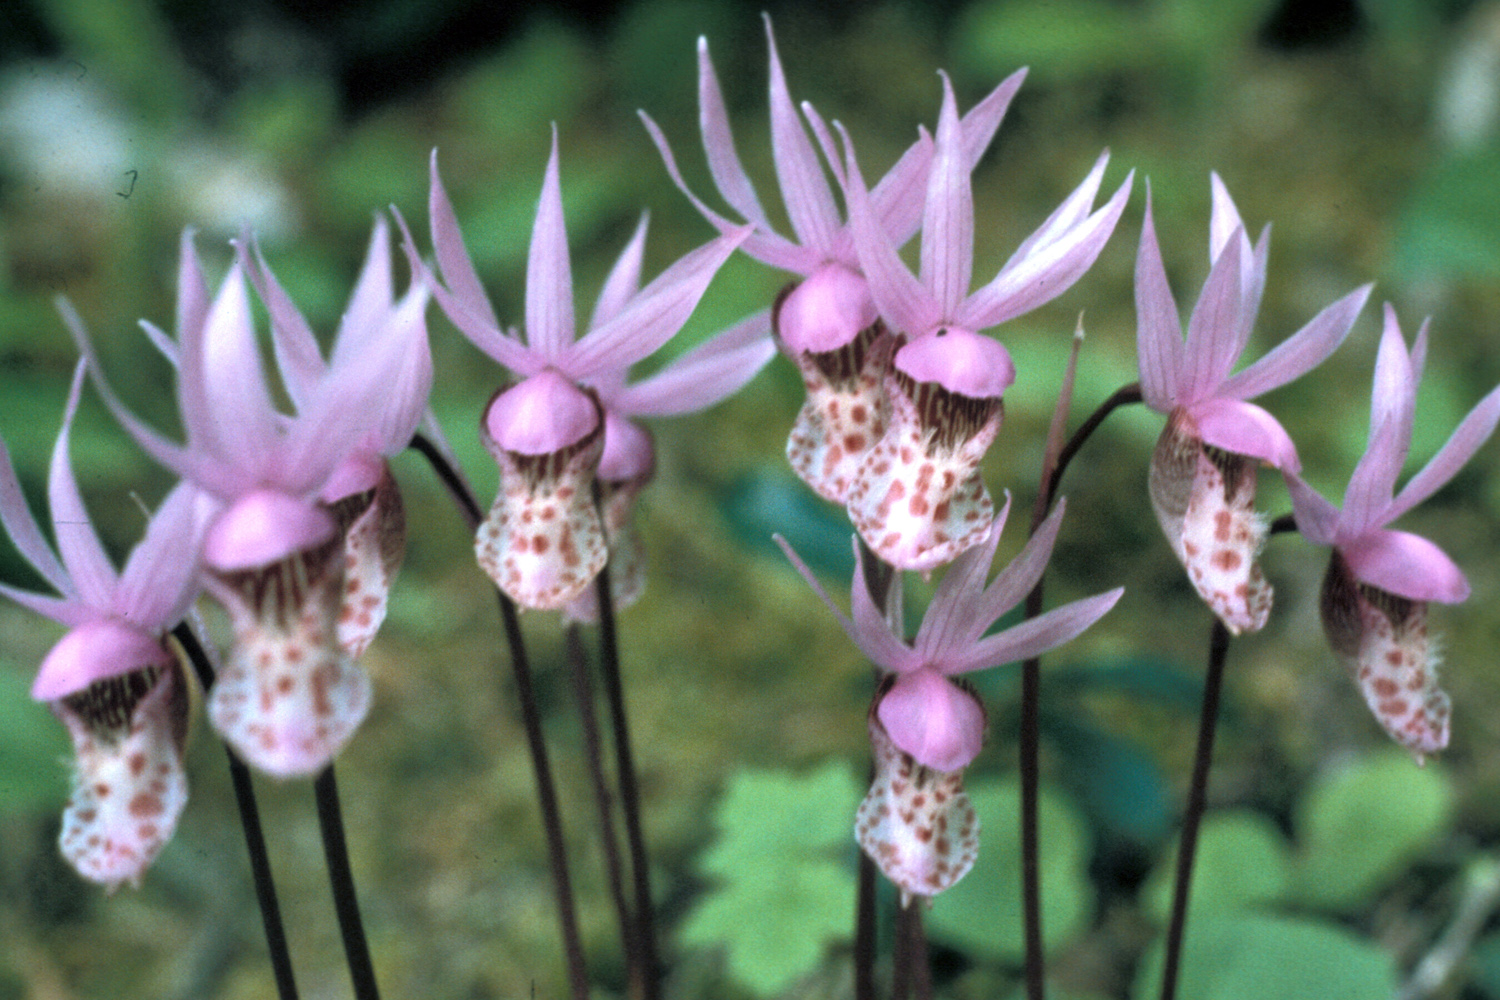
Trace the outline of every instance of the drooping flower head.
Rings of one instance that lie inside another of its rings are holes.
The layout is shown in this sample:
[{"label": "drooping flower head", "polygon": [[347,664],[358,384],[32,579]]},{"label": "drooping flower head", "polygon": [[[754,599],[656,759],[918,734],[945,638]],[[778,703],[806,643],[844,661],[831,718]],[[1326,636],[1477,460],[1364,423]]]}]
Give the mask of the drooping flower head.
[{"label": "drooping flower head", "polygon": [[81,874],[112,889],[125,882],[136,884],[170,837],[188,796],[182,757],[189,700],[186,680],[163,636],[182,619],[198,592],[198,566],[204,523],[213,503],[188,484],[179,485],[161,504],[121,573],[115,571],[83,506],[69,458],[70,433],[86,369],[80,364],[73,381],[63,424],[52,455],[48,494],[57,553],[47,542],[28,507],[4,444],[0,441],[0,520],[19,551],[59,596],[42,595],[0,584],[0,594],[71,629],[43,660],[31,696],[47,703],[69,731],[74,750],[73,789],[64,812],[60,841],[61,852]]},{"label": "drooping flower head", "polygon": [[1454,561],[1428,539],[1385,527],[1445,485],[1491,435],[1500,419],[1500,387],[1490,393],[1467,415],[1439,452],[1397,493],[1394,487],[1408,456],[1415,414],[1415,402],[1426,354],[1428,325],[1424,321],[1409,354],[1393,308],[1386,304],[1382,339],[1375,369],[1368,443],[1347,487],[1342,511],[1336,508],[1294,474],[1287,477],[1299,532],[1312,543],[1334,548],[1323,586],[1321,607],[1324,629],[1336,653],[1346,662],[1372,711],[1391,736],[1419,758],[1446,747],[1449,736],[1450,699],[1438,685],[1436,656],[1429,650],[1426,617],[1427,602],[1460,603],[1470,595],[1469,583]]},{"label": "drooping flower head", "polygon": [[951,83],[943,76],[944,95],[924,208],[919,276],[910,273],[878,219],[846,134],[842,180],[848,200],[855,247],[879,313],[899,339],[884,386],[891,405],[891,421],[859,466],[847,498],[851,519],[874,553],[900,569],[930,571],[981,540],[993,514],[993,505],[976,468],[1000,428],[1003,392],[1014,382],[1015,368],[1004,346],[979,332],[1039,307],[1069,288],[1092,264],[1110,236],[1129,195],[1133,172],[1103,207],[1090,212],[1109,157],[1103,153],[1086,179],[1019,248],[991,282],[971,294],[974,230],[971,168]]},{"label": "drooping flower head", "polygon": [[1247,400],[1300,377],[1328,357],[1343,342],[1371,290],[1368,284],[1336,301],[1260,360],[1231,376],[1230,371],[1247,346],[1265,284],[1269,226],[1252,248],[1238,212],[1223,183],[1215,173],[1209,249],[1211,268],[1184,335],[1157,243],[1149,195],[1136,270],[1139,364],[1144,402],[1169,417],[1150,466],[1150,496],[1160,524],[1201,597],[1232,632],[1260,630],[1269,614],[1273,592],[1255,560],[1265,538],[1265,525],[1254,509],[1257,462],[1294,474],[1300,467],[1291,439],[1271,414]]},{"label": "drooping flower head", "polygon": [[[204,546],[205,584],[229,611],[235,626],[236,648],[210,694],[209,715],[220,732],[249,762],[279,777],[320,771],[352,734],[369,706],[370,683],[340,640],[340,619],[346,607],[345,540],[359,502],[346,500],[379,491],[384,457],[404,446],[426,405],[432,375],[424,320],[427,292],[420,282],[395,302],[390,283],[388,234],[381,222],[329,362],[324,365],[305,323],[262,264],[249,260],[245,247],[211,300],[189,232],[181,241],[176,340],[147,323],[145,329],[177,366],[177,396],[187,440],[182,446],[164,438],[135,418],[109,389],[77,315],[65,313],[104,398],[119,421],[151,456],[224,504],[207,531]],[[272,404],[250,311],[247,270],[264,292],[276,333],[283,382],[298,412],[287,415]],[[353,649],[368,641],[368,627],[345,632]]]},{"label": "drooping flower head", "polygon": [[[953,561],[940,583],[911,644],[893,632],[866,586],[858,545],[849,616],[843,614],[784,541],[781,546],[862,653],[890,676],[878,691],[870,722],[877,752],[877,779],[860,811],[857,833],[863,847],[904,892],[930,896],[959,880],[973,862],[972,844],[933,835],[942,828],[976,827],[959,782],[950,781],[978,755],[985,733],[985,714],[976,694],[952,679],[971,672],[1040,655],[1076,637],[1111,609],[1123,592],[1121,588],[1077,601],[992,635],[984,635],[994,622],[1024,599],[1046,568],[1064,511],[1061,502],[1020,553],[988,586],[985,582],[1009,508],[1008,501],[979,542]],[[941,795],[930,794],[934,783],[947,790]],[[892,749],[881,753],[886,740]]]},{"label": "drooping flower head", "polygon": [[[609,549],[592,494],[596,471],[607,448],[608,423],[596,385],[618,387],[629,367],[664,345],[686,322],[719,267],[751,230],[743,226],[687,254],[643,289],[638,290],[642,227],[608,280],[587,333],[575,340],[572,279],[559,178],[557,138],[555,130],[528,257],[524,342],[518,330],[503,330],[479,282],[433,159],[429,212],[440,279],[431,281],[437,300],[452,321],[475,345],[522,379],[492,398],[481,421],[481,438],[501,468],[500,493],[475,538],[479,564],[503,591],[524,608],[559,609],[576,599],[604,565]],[[620,464],[646,470],[638,439],[634,447],[621,438]],[[729,391],[735,375],[718,370],[717,390]],[[415,249],[408,238],[407,248],[415,263]]]},{"label": "drooping flower head", "polygon": [[[699,40],[699,100],[701,129],[710,172],[723,198],[738,215],[755,227],[740,249],[758,261],[802,277],[777,300],[773,320],[781,345],[803,376],[808,395],[789,437],[787,455],[796,473],[824,498],[844,504],[856,468],[884,431],[888,410],[882,381],[893,345],[872,300],[850,225],[839,214],[834,194],[791,98],[767,16],[771,133],[775,170],[795,239],[780,235],[772,225],[736,152],[722,93],[704,39]],[[922,217],[922,197],[933,156],[932,138],[924,131],[870,193],[871,212],[897,247],[915,234]],[[963,157],[970,170],[987,148],[1024,76],[1024,69],[1007,78],[960,122]],[[734,226],[686,188],[662,131],[643,112],[642,117],[675,183],[711,223],[726,233]],[[815,129],[823,128],[821,120],[805,103],[803,107]]]}]

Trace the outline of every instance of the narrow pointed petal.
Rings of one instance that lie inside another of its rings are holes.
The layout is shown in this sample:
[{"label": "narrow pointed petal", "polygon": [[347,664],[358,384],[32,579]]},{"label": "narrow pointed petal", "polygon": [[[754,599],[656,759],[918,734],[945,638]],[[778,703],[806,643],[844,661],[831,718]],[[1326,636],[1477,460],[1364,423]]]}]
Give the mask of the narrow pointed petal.
[{"label": "narrow pointed petal", "polygon": [[602,288],[589,324],[590,329],[597,328],[616,316],[639,289],[644,245],[649,215],[643,213],[634,233],[611,270]]},{"label": "narrow pointed petal", "polygon": [[1347,544],[1338,547],[1355,579],[1407,600],[1427,602],[1461,603],[1470,596],[1470,587],[1463,573],[1448,555],[1427,539],[1402,531],[1381,530],[1369,532]]},{"label": "narrow pointed petal", "polygon": [[276,448],[279,417],[270,400],[254,328],[243,270],[235,263],[225,279],[198,334],[185,338],[179,384],[180,406],[190,445],[205,448],[235,468],[263,475]]},{"label": "narrow pointed petal", "polygon": [[988,148],[1002,121],[1012,100],[1024,81],[1028,71],[1026,67],[1015,71],[992,90],[988,95],[965,114],[961,121],[964,158],[969,172],[973,170]]},{"label": "narrow pointed petal", "polygon": [[235,241],[237,258],[267,310],[270,318],[273,348],[279,372],[293,405],[299,412],[306,406],[326,368],[315,334],[266,263],[258,245],[250,237]]},{"label": "narrow pointed petal", "polygon": [[1316,545],[1327,546],[1334,544],[1340,521],[1340,511],[1304,481],[1296,473],[1285,473],[1285,480],[1293,507],[1298,532],[1309,542]]},{"label": "narrow pointed petal", "polygon": [[195,232],[190,226],[183,230],[179,245],[179,262],[177,290],[176,325],[175,329],[179,338],[183,336],[185,331],[198,328],[204,320],[210,303],[210,293],[197,256],[194,241]]},{"label": "narrow pointed petal", "polygon": [[931,600],[913,642],[914,647],[920,655],[929,660],[937,659],[944,651],[977,639],[989,622],[976,629],[972,627],[972,607],[985,588],[985,583],[999,539],[1010,510],[1011,496],[1006,490],[1005,502],[986,535],[978,544],[960,554],[949,566]]},{"label": "narrow pointed petal", "polygon": [[896,746],[923,766],[946,772],[957,771],[972,762],[982,747],[986,725],[985,714],[976,696],[958,686],[930,666],[901,675],[879,701],[877,715]]},{"label": "narrow pointed petal", "polygon": [[369,339],[380,329],[395,306],[394,281],[392,270],[389,224],[383,216],[377,216],[366,256],[348,305],[341,317],[334,340],[334,344],[356,344]]},{"label": "narrow pointed petal", "polygon": [[921,765],[897,747],[873,712],[869,721],[875,774],[871,789],[857,810],[855,828],[856,838],[862,849],[901,892],[903,905],[913,896],[930,897],[950,888],[968,873],[977,857],[980,823],[962,784],[962,771],[940,772]]},{"label": "narrow pointed petal", "polygon": [[548,360],[556,360],[573,341],[576,332],[573,307],[573,288],[559,177],[557,132],[554,126],[551,152],[546,169],[539,205],[532,233],[527,272],[525,322],[527,344]]},{"label": "narrow pointed petal", "polygon": [[23,556],[53,588],[66,597],[74,597],[77,592],[66,572],[42,534],[26,500],[5,443],[0,439],[0,523],[16,548]]},{"label": "narrow pointed petal", "polygon": [[723,197],[741,216],[767,231],[772,230],[735,149],[724,100],[709,54],[706,38],[699,36],[698,48],[700,126],[710,172]]},{"label": "narrow pointed petal", "polygon": [[1249,399],[1294,380],[1320,364],[1340,346],[1352,328],[1373,287],[1366,285],[1345,296],[1323,310],[1302,328],[1260,359],[1224,382],[1217,394],[1240,399]]},{"label": "narrow pointed petal", "polygon": [[1395,519],[1390,513],[1395,485],[1404,465],[1405,455],[1401,453],[1400,442],[1410,430],[1400,426],[1396,420],[1387,418],[1374,433],[1358,463],[1345,490],[1338,539],[1346,540],[1382,526]]},{"label": "narrow pointed petal", "polygon": [[[1409,427],[1412,421],[1418,381],[1393,308],[1386,302],[1383,312],[1384,324],[1376,361],[1371,401],[1370,439],[1373,440],[1380,426],[1391,418]],[[1409,439],[1402,448],[1399,466],[1404,465]]]},{"label": "narrow pointed petal", "polygon": [[1241,242],[1232,239],[1214,264],[1190,316],[1183,358],[1184,363],[1183,386],[1176,402],[1189,405],[1219,393],[1238,355],[1238,332],[1242,324],[1243,297],[1240,276]]},{"label": "narrow pointed petal", "polygon": [[1067,291],[1093,264],[1109,239],[1128,200],[1134,176],[1132,171],[1107,203],[1085,220],[1050,242],[1036,246],[1023,260],[1014,256],[993,280],[966,300],[956,320],[976,331],[997,325],[1041,306]]},{"label": "narrow pointed petal", "polygon": [[1087,176],[1048,217],[1044,222],[1023,241],[1007,262],[1006,267],[1023,260],[1036,249],[1063,237],[1068,231],[1083,222],[1089,216],[1110,158],[1110,153],[1106,150],[1099,155]]},{"label": "narrow pointed petal", "polygon": [[[499,331],[502,327],[491,306],[465,247],[455,212],[438,173],[437,152],[434,148],[430,160],[429,217],[435,255],[444,285],[451,290],[452,297],[462,310],[487,329]],[[397,212],[398,221],[405,234],[410,257],[414,249],[404,223]]]},{"label": "narrow pointed petal", "polygon": [[78,408],[85,368],[81,362],[76,368],[66,406],[64,420],[51,456],[48,493],[51,516],[61,559],[81,599],[95,608],[108,608],[116,580],[116,573],[83,504],[72,469],[69,448],[72,424]]},{"label": "narrow pointed petal", "polygon": [[1212,205],[1210,229],[1210,261],[1215,263],[1237,229],[1244,230],[1244,225],[1235,205],[1219,175],[1214,171],[1211,176]]},{"label": "narrow pointed petal", "polygon": [[851,607],[854,617],[846,616],[831,599],[812,572],[783,538],[777,535],[773,537],[794,567],[833,614],[843,630],[866,657],[879,666],[898,673],[915,669],[918,663],[912,649],[891,633],[880,610],[876,608],[864,582],[862,558],[857,541],[854,546],[856,564],[851,591]]},{"label": "narrow pointed petal", "polygon": [[74,597],[62,598],[39,594],[0,583],[0,595],[5,597],[33,612],[69,627],[75,627],[97,618],[98,612]]},{"label": "narrow pointed petal", "polygon": [[968,649],[938,665],[943,673],[950,676],[1035,657],[1070,641],[1096,622],[1116,604],[1123,593],[1122,587],[1107,592],[1067,604],[999,633],[980,640]]},{"label": "narrow pointed petal", "polygon": [[1185,393],[1182,328],[1179,313],[1168,283],[1155,230],[1148,187],[1147,204],[1135,274],[1135,294],[1137,314],[1137,342],[1143,399],[1156,412],[1169,413]]},{"label": "narrow pointed petal", "polygon": [[[926,187],[935,145],[931,136],[921,129],[917,139],[870,191],[869,200],[873,214],[896,248],[905,245],[919,230],[925,205]],[[827,160],[842,184],[842,164],[825,130],[819,131],[821,122],[814,122],[814,131],[818,135]],[[813,121],[810,105],[804,104],[804,115]],[[847,227],[844,234],[849,237]]]},{"label": "narrow pointed petal", "polygon": [[906,268],[890,239],[874,217],[866,186],[855,159],[852,144],[840,125],[834,123],[840,130],[845,149],[845,195],[849,205],[850,222],[861,267],[869,281],[870,292],[882,314],[899,332],[919,336],[933,329],[942,318],[938,302],[923,284]]},{"label": "narrow pointed petal", "polygon": [[790,96],[776,46],[769,16],[763,14],[770,59],[770,97],[771,135],[775,168],[788,216],[800,243],[825,255],[831,255],[834,249],[835,236],[841,225],[833,196],[812,145],[802,127],[794,104]]},{"label": "narrow pointed petal", "polygon": [[568,347],[557,359],[557,367],[579,381],[586,381],[597,372],[625,368],[657,350],[677,333],[690,316],[718,270],[749,233],[749,227],[743,227],[728,235],[722,236],[690,252],[672,265],[645,288],[611,320]]},{"label": "narrow pointed petal", "polygon": [[140,627],[154,631],[169,629],[183,617],[196,594],[203,532],[211,515],[219,505],[191,484],[179,483],[160,504],[150,520],[143,538],[131,552],[111,599],[109,610]]},{"label": "narrow pointed petal", "polygon": [[737,392],[759,372],[775,353],[775,346],[770,337],[770,311],[762,310],[728,329],[664,367],[660,372],[611,394],[605,401],[609,409],[631,416],[672,416],[703,409]]},{"label": "narrow pointed petal", "polygon": [[925,205],[922,230],[920,280],[931,292],[943,317],[955,318],[971,284],[974,232],[973,201],[969,169],[964,153],[955,96],[947,74],[940,74],[943,82],[943,99]]},{"label": "narrow pointed petal", "polygon": [[1054,510],[1035,531],[1022,550],[1000,573],[974,604],[969,639],[976,640],[999,618],[1021,602],[1041,578],[1049,562],[1066,508],[1065,501],[1060,498]]},{"label": "narrow pointed petal", "polygon": [[1458,472],[1489,439],[1500,420],[1500,386],[1493,390],[1467,415],[1437,454],[1411,479],[1395,498],[1387,516],[1389,520],[1394,520],[1432,495],[1455,476]]}]

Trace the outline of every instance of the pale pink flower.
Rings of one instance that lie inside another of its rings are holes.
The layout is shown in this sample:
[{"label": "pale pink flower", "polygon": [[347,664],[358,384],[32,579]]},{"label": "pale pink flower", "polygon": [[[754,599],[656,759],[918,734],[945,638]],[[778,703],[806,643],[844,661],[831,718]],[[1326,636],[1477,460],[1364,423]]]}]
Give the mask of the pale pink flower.
[{"label": "pale pink flower", "polygon": [[1375,717],[1394,738],[1419,758],[1446,747],[1449,737],[1450,698],[1438,685],[1438,661],[1428,643],[1427,602],[1460,603],[1471,591],[1462,571],[1440,548],[1422,537],[1385,527],[1445,485],[1490,437],[1500,419],[1500,387],[1490,393],[1468,414],[1437,454],[1397,493],[1394,487],[1408,456],[1415,414],[1415,402],[1426,354],[1428,324],[1424,321],[1409,355],[1393,308],[1386,304],[1382,339],[1375,369],[1368,445],[1349,482],[1341,512],[1293,473],[1287,477],[1299,532],[1312,543],[1334,548],[1320,603],[1324,627],[1335,652],[1346,662]]},{"label": "pale pink flower", "polygon": [[1139,363],[1144,402],[1169,418],[1150,465],[1150,495],[1159,523],[1199,594],[1232,633],[1260,630],[1269,614],[1273,594],[1256,561],[1265,536],[1265,523],[1254,509],[1257,464],[1262,462],[1285,472],[1299,471],[1296,451],[1287,433],[1269,413],[1247,400],[1300,377],[1328,357],[1343,342],[1372,288],[1366,284],[1328,307],[1264,357],[1231,376],[1230,371],[1247,346],[1265,285],[1269,226],[1253,249],[1234,203],[1217,175],[1212,175],[1213,201],[1209,249],[1211,269],[1184,336],[1177,307],[1168,284],[1154,227],[1149,194],[1136,271]]}]

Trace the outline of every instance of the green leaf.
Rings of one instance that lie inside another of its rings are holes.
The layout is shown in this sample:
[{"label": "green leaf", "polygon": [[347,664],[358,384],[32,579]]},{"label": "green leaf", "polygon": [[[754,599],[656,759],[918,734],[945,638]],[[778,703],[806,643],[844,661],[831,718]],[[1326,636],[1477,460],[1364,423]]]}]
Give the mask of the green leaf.
[{"label": "green leaf", "polygon": [[1296,827],[1301,853],[1294,884],[1300,900],[1330,909],[1356,905],[1396,873],[1445,829],[1452,815],[1454,794],[1444,769],[1433,763],[1418,768],[1407,753],[1393,749],[1361,760],[1321,779],[1299,804]]},{"label": "green leaf", "polygon": [[[958,885],[936,897],[926,923],[930,939],[973,954],[1005,961],[1018,960],[1025,952],[1020,886],[1019,784],[1015,779],[977,781],[969,793],[981,822],[979,857],[973,870]],[[1042,898],[1044,943],[1050,950],[1083,928],[1093,904],[1093,891],[1086,872],[1089,850],[1086,828],[1074,807],[1059,793],[1043,787],[1038,804],[1039,835],[1042,846]]]},{"label": "green leaf", "polygon": [[[1192,879],[1190,917],[1195,920],[1223,914],[1228,915],[1281,899],[1287,892],[1291,875],[1290,849],[1284,837],[1265,816],[1246,810],[1226,810],[1206,816],[1201,826]],[[1169,917],[1176,876],[1177,851],[1175,847],[1162,859],[1142,890],[1147,910],[1164,924]]]},{"label": "green leaf", "polygon": [[32,810],[44,811],[62,808],[68,791],[68,779],[64,763],[71,748],[65,732],[45,706],[30,699],[28,684],[20,671],[8,662],[0,662],[0,814]]},{"label": "green leaf", "polygon": [[1500,278],[1500,206],[1494,197],[1494,178],[1500,175],[1500,143],[1492,142],[1489,146],[1457,155],[1429,169],[1416,183],[1397,232],[1392,269],[1411,278],[1448,277]]},{"label": "green leaf", "polygon": [[725,947],[728,974],[746,989],[759,996],[775,995],[817,967],[829,942],[848,934],[855,879],[846,858],[853,852],[853,817],[861,792],[848,763],[835,762],[803,776],[767,771],[741,771],[733,776],[715,812],[719,839],[700,859],[699,868],[719,881],[694,908],[682,926],[683,942],[696,947]]},{"label": "green leaf", "polygon": [[781,533],[803,561],[817,573],[833,580],[849,581],[853,571],[852,529],[843,511],[824,501],[792,474],[783,463],[778,466],[769,465],[737,483],[720,501],[724,514],[736,536],[748,546],[763,551],[784,562],[784,558],[771,540],[773,533]]},{"label": "green leaf", "polygon": [[[1191,918],[1187,929],[1177,995],[1195,1000],[1346,1000],[1385,1000],[1393,994],[1397,985],[1393,960],[1373,945],[1332,924],[1311,919],[1239,914]],[[1159,940],[1145,956],[1132,996],[1138,1000],[1159,996],[1164,950]]]},{"label": "green leaf", "polygon": [[1042,732],[1064,761],[1062,777],[1096,828],[1146,844],[1154,844],[1168,836],[1176,806],[1166,779],[1154,758],[1135,744],[1103,730],[1075,710],[1070,716],[1055,710],[1042,714]]}]

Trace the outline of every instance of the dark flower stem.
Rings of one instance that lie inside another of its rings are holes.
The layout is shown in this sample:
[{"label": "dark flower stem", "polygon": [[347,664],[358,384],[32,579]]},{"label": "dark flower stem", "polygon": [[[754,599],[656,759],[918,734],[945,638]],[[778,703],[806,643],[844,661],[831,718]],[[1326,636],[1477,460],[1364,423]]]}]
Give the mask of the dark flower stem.
[{"label": "dark flower stem", "polygon": [[[261,914],[273,975],[280,1000],[297,1000],[298,996],[287,941],[250,771],[225,743],[230,774],[250,862],[254,889]],[[215,679],[215,672],[202,645],[186,621],[174,626],[172,633],[187,656],[205,692],[211,689]]]},{"label": "dark flower stem", "polygon": [[624,880],[614,820],[614,799],[603,760],[598,720],[594,702],[594,686],[578,625],[572,622],[566,630],[566,644],[574,681],[574,692],[581,723],[585,751],[595,798],[607,879],[617,918],[623,953],[626,961],[630,997],[640,997],[644,994],[645,978],[640,949],[636,941],[637,929],[625,895]]},{"label": "dark flower stem", "polygon": [[[855,914],[855,927],[853,951],[854,977],[854,1000],[875,1000],[875,980],[874,971],[877,949],[877,868],[873,860],[862,849],[859,853]],[[858,541],[861,551],[866,586],[875,604],[885,609],[888,619],[892,614],[889,604],[891,587],[895,579],[895,569],[874,554],[861,536]],[[867,785],[874,782],[875,768],[872,759]],[[876,672],[875,681],[880,681]]]},{"label": "dark flower stem", "polygon": [[1223,673],[1230,637],[1227,627],[1216,617],[1212,629],[1194,766],[1180,834],[1172,911],[1167,933],[1160,1000],[1175,1000],[1199,828],[1206,805],[1206,793],[1218,716]]},{"label": "dark flower stem", "polygon": [[379,1000],[378,987],[359,908],[348,851],[334,767],[330,763],[314,781],[315,801],[336,914],[356,1000]]},{"label": "dark flower stem", "polygon": [[606,696],[612,722],[616,769],[631,865],[634,894],[636,937],[644,980],[643,1000],[657,1000],[660,995],[658,962],[655,935],[654,906],[652,902],[648,862],[641,821],[640,795],[623,692],[609,564],[605,564],[595,580],[600,634],[600,658]]},{"label": "dark flower stem", "polygon": [[913,898],[904,906],[899,903],[896,915],[896,936],[894,949],[891,1000],[932,1000],[932,985],[927,942],[923,921],[924,899]]},{"label": "dark flower stem", "polygon": [[[510,651],[517,698],[531,756],[552,873],[557,908],[573,1000],[587,1000],[589,992],[585,958],[579,933],[556,793],[542,731],[540,715],[532,686],[530,669],[515,604],[497,588],[496,593]],[[471,531],[476,531],[482,522],[481,509],[458,471],[438,447],[423,434],[417,433],[410,445],[424,456],[457,503]]]},{"label": "dark flower stem", "polygon": [[[1039,827],[1040,679],[1040,660],[1036,656],[1022,662],[1018,743],[1021,794],[1020,817],[1026,996],[1030,1000],[1045,1000],[1045,968],[1041,904]],[[1142,401],[1139,382],[1123,386],[1098,407],[1065,444],[1059,446],[1072,390],[1081,335],[1075,335],[1073,351],[1053,419],[1041,477],[1042,488],[1036,499],[1029,533],[1033,535],[1052,509],[1063,474],[1082,446],[1116,408]],[[1040,616],[1044,606],[1044,582],[1042,578],[1027,597],[1025,615],[1027,620]]]}]

